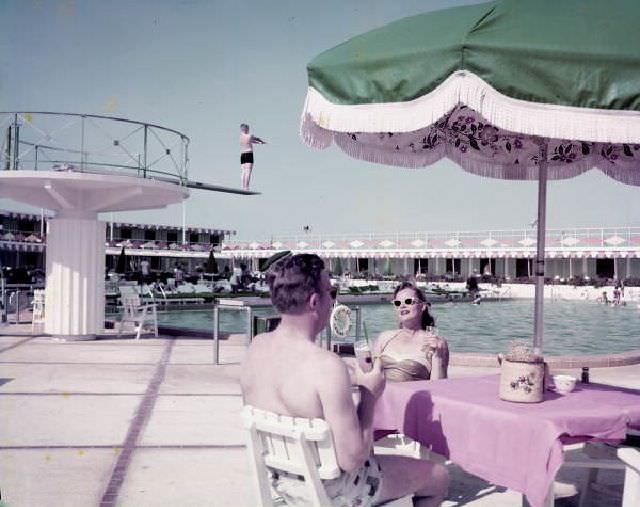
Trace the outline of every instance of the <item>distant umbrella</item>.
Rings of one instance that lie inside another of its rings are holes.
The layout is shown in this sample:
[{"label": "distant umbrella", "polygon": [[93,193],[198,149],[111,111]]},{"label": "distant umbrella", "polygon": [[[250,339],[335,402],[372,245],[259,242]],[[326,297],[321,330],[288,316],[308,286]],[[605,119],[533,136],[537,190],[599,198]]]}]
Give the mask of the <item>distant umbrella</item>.
[{"label": "distant umbrella", "polygon": [[126,260],[125,248],[123,245],[119,256],[118,257],[116,267],[116,272],[120,274],[124,274],[126,272],[127,258]]},{"label": "distant umbrella", "polygon": [[206,273],[215,274],[217,274],[219,271],[217,262],[214,256],[213,250],[211,250],[209,254],[209,255],[206,266]]}]

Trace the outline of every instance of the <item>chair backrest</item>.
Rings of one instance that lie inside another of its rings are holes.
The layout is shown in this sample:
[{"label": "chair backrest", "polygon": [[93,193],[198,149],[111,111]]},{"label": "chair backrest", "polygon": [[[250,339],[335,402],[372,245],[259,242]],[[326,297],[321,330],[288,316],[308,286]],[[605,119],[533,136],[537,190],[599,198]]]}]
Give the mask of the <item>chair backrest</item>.
[{"label": "chair backrest", "polygon": [[258,498],[263,506],[272,506],[271,493],[268,480],[269,470],[302,476],[309,490],[309,497],[315,506],[326,506],[329,502],[320,480],[336,479],[342,473],[338,465],[331,430],[325,420],[316,419],[295,418],[257,409],[246,404],[242,412],[244,426],[248,433],[247,448],[250,454]]},{"label": "chair backrest", "polygon": [[33,292],[33,302],[34,306],[37,305],[44,304],[45,300],[45,290],[43,289],[35,289]]},{"label": "chair backrest", "polygon": [[45,311],[45,289],[36,289],[33,291],[32,312],[32,325],[44,323]]},{"label": "chair backrest", "polygon": [[118,284],[118,289],[121,295],[123,296],[131,294],[138,294],[138,288],[136,284],[120,284],[119,286]]}]

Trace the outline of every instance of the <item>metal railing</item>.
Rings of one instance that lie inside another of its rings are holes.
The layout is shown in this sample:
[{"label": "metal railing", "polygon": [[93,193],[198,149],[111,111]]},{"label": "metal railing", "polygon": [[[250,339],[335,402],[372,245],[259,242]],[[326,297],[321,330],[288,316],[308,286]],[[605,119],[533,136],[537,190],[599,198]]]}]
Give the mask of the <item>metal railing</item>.
[{"label": "metal railing", "polygon": [[[218,300],[214,301],[213,314],[213,364],[217,365],[220,364],[220,311],[230,311],[241,312],[245,314],[246,330],[246,346],[250,345],[255,333],[254,324],[255,316],[251,305],[239,299],[235,300]],[[354,342],[360,340],[363,326],[363,322],[360,307],[355,306],[350,308],[355,314],[354,331],[348,335]],[[333,349],[331,325],[329,323],[319,337],[318,346],[324,346],[328,351]],[[265,319],[279,318],[271,316],[261,318]],[[270,331],[269,328],[264,331]]]},{"label": "metal railing", "polygon": [[28,284],[6,284],[4,278],[0,278],[0,323],[9,323],[9,316],[13,315],[12,323],[18,324],[22,323],[21,314],[23,311],[29,309],[31,305],[31,300],[34,288],[44,288],[40,285]]},{"label": "metal railing", "polygon": [[86,114],[51,112],[0,112],[0,170],[53,170],[118,174],[171,181],[184,186],[188,180],[189,138],[179,131],[153,124],[134,121],[123,118]]}]

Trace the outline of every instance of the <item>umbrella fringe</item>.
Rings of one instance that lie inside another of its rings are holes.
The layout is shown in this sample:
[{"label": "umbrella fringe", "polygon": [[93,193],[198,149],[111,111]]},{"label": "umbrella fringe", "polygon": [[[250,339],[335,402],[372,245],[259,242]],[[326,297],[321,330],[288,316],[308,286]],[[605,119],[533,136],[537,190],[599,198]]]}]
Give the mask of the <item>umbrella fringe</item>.
[{"label": "umbrella fringe", "polygon": [[306,144],[317,149],[326,149],[332,144],[333,138],[333,133],[330,131],[323,128],[316,124],[309,114],[303,114],[300,129],[300,134]]},{"label": "umbrella fringe", "polygon": [[301,121],[301,136],[308,145],[325,149],[330,143],[329,131],[344,132],[412,132],[436,122],[461,102],[475,110],[495,126],[514,132],[555,139],[574,139],[597,142],[634,143],[637,139],[637,133],[640,129],[640,112],[583,108],[525,101],[503,95],[482,79],[469,71],[460,70],[455,72],[431,92],[413,100],[404,102],[346,105],[331,103],[313,88],[309,86]]},{"label": "umbrella fringe", "polygon": [[[448,158],[460,166],[466,171],[481,176],[509,180],[527,180],[534,181],[538,179],[538,166],[520,165],[513,164],[503,165],[496,162],[475,158],[469,153],[464,154],[447,144],[443,144],[428,152],[412,153],[390,151],[385,149],[352,141],[348,134],[334,133],[334,140],[341,150],[353,158],[375,163],[414,169],[428,166],[443,158]],[[640,171],[637,166],[631,163],[626,167],[619,164],[612,166],[607,162],[595,155],[570,164],[562,163],[548,163],[548,180],[561,180],[573,178],[595,167],[608,176],[625,184],[640,186]]]}]

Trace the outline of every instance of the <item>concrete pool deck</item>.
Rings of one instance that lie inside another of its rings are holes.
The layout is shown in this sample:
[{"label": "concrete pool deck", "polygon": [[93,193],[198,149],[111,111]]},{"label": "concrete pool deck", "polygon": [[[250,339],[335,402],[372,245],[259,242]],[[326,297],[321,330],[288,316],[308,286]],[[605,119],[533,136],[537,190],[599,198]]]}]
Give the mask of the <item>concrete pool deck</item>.
[{"label": "concrete pool deck", "polygon": [[[252,506],[256,504],[251,492],[240,418],[239,364],[246,349],[238,339],[221,343],[221,365],[213,365],[213,348],[210,340],[167,337],[136,339],[108,337],[86,342],[54,342],[48,337],[28,336],[29,325],[1,326],[0,347],[0,488],[2,501],[8,506],[166,506]],[[452,485],[445,506],[502,507],[520,506],[519,494],[490,484],[451,465]],[[591,368],[591,381],[640,389],[640,366],[624,366],[613,368]],[[606,471],[599,480],[613,485],[614,493],[593,493],[592,505],[611,507],[620,505],[622,472]],[[497,372],[496,368],[472,366],[452,366],[451,377]],[[556,505],[577,506],[576,496],[562,499]],[[568,471],[560,479],[576,479]],[[579,370],[563,370],[579,375]]]}]

